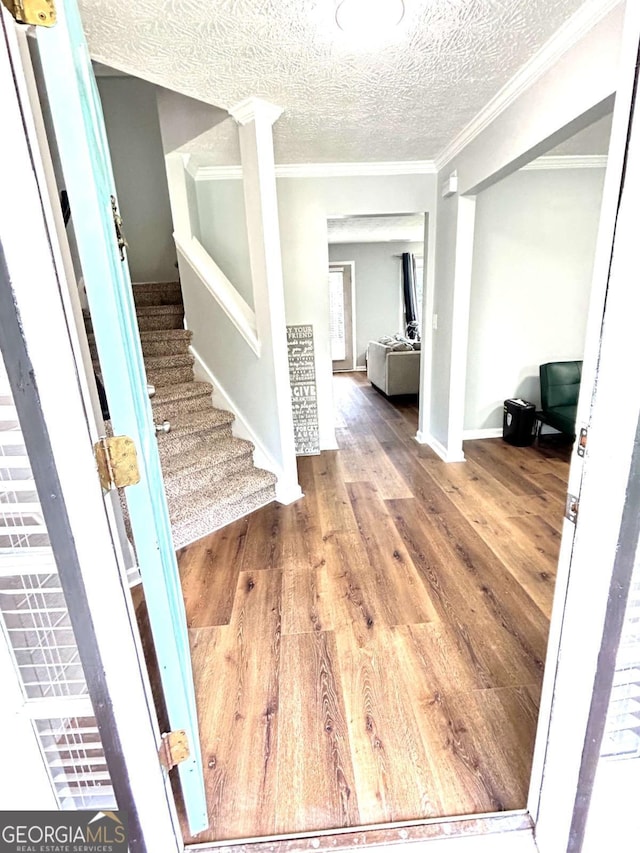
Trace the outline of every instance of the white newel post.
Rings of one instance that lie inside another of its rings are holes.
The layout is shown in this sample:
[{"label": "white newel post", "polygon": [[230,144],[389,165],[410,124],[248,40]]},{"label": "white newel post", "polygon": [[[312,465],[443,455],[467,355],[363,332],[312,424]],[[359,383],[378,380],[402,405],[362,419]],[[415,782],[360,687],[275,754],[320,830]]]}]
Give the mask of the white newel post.
[{"label": "white newel post", "polygon": [[279,424],[279,440],[282,462],[282,475],[277,478],[276,495],[278,502],[288,504],[302,497],[297,474],[288,361],[284,293],[272,127],[282,112],[281,108],[257,98],[247,98],[228,111],[238,123],[243,173],[243,182],[257,332],[265,353],[272,353]]}]

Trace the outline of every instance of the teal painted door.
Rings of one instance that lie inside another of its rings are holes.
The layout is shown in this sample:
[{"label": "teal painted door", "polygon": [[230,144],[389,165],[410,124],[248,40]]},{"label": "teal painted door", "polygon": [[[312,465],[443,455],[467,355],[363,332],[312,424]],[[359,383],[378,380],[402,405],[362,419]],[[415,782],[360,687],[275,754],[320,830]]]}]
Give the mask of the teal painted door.
[{"label": "teal painted door", "polygon": [[114,227],[111,198],[116,196],[101,107],[76,0],[57,2],[58,22],[52,29],[37,29],[37,44],[66,187],[95,337],[115,435],[129,435],[137,447],[141,483],[126,488],[127,503],[171,729],[186,729],[192,756],[178,768],[191,833],[199,832],[208,825],[198,726],[186,620],[161,471],[127,263],[121,260]]}]

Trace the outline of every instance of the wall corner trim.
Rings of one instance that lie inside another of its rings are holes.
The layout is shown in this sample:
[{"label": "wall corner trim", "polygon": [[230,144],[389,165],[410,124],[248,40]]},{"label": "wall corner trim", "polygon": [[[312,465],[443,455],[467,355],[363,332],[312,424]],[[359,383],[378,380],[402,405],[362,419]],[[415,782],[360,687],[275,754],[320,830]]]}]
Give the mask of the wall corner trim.
[{"label": "wall corner trim", "polygon": [[278,482],[275,487],[276,501],[283,505],[289,505],[303,498],[304,494],[298,484],[289,484]]},{"label": "wall corner trim", "polygon": [[463,452],[451,454],[443,444],[433,436],[422,431],[418,430],[414,438],[417,443],[429,446],[443,461],[448,463],[453,462],[462,462],[466,461]]},{"label": "wall corner trim", "polygon": [[476,138],[525,91],[539,79],[608,14],[624,1],[622,0],[598,0],[581,6],[522,67],[469,123],[434,159],[438,172]]},{"label": "wall corner trim", "polygon": [[273,125],[283,113],[284,109],[279,106],[257,97],[250,97],[243,100],[228,110],[228,111],[238,124],[245,125],[255,121],[259,121]]}]

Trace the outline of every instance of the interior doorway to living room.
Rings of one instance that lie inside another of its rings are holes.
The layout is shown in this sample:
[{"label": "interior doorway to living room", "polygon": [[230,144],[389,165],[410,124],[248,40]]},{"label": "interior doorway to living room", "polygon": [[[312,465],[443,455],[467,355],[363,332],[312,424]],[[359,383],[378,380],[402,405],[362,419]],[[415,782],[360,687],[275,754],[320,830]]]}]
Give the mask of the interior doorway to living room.
[{"label": "interior doorway to living room", "polygon": [[[333,371],[366,370],[367,351],[370,341],[389,340],[397,348],[414,349],[420,340],[422,313],[425,217],[423,213],[375,214],[334,217],[328,218],[330,321],[330,333]],[[417,383],[415,388],[406,393],[418,393]],[[408,334],[413,342],[408,344]]]}]

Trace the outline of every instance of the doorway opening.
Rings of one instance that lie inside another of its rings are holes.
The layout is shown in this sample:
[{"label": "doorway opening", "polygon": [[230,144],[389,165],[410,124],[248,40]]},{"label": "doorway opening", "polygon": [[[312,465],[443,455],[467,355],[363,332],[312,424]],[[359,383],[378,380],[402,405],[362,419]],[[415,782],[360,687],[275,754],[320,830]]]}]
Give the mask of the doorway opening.
[{"label": "doorway opening", "polygon": [[[524,808],[559,540],[568,460],[561,449],[547,449],[535,469],[526,467],[525,454],[498,442],[474,441],[465,466],[447,465],[414,441],[417,423],[416,401],[392,401],[378,394],[359,370],[334,377],[342,449],[299,461],[305,500],[290,507],[269,506],[180,551],[179,560],[190,633],[212,830],[186,840],[191,843],[287,834]],[[293,789],[298,795],[294,803],[282,793]],[[509,563],[516,549],[519,572]]]},{"label": "doorway opening", "polygon": [[[333,372],[348,370],[366,370],[368,345],[372,341],[387,340],[408,341],[408,323],[413,322],[412,338],[419,344],[421,333],[426,214],[422,213],[403,214],[332,215],[327,222],[329,254],[330,328]],[[408,307],[403,274],[403,255],[409,256],[409,264],[412,274],[412,305]],[[347,359],[336,359],[335,355],[342,355],[343,335],[352,333],[354,345],[347,339]],[[342,274],[341,288],[339,284],[340,270]]]},{"label": "doorway opening", "polygon": [[[207,710],[203,749],[211,757],[207,781],[213,817],[211,833],[188,839],[189,843],[339,830],[370,824],[396,824],[443,816],[524,810],[526,806],[572,445],[547,440],[533,448],[512,447],[495,436],[468,437],[465,464],[448,464],[414,441],[418,416],[416,402],[381,395],[358,369],[334,375],[339,450],[298,460],[305,501],[290,507],[267,507],[228,530],[184,550],[181,559],[194,652],[197,692]],[[284,791],[296,791],[295,799],[280,797]],[[260,648],[259,661],[252,659],[251,648]],[[503,395],[525,392],[511,386]],[[214,675],[220,691],[211,696]],[[219,592],[211,605],[212,582]]]},{"label": "doorway opening", "polygon": [[[550,606],[562,505],[559,482],[567,460],[548,451],[536,471],[524,469],[524,455],[503,456],[500,442],[464,466],[448,466],[413,441],[417,423],[416,404],[390,403],[355,373],[336,377],[345,441],[340,451],[299,461],[305,501],[290,507],[270,506],[181,551],[180,564],[191,638],[212,831],[187,840],[203,842],[314,831],[524,808],[546,636],[542,600]],[[522,559],[542,558],[517,576],[501,550],[504,539],[516,540]],[[395,328],[403,329],[399,311],[391,310]],[[404,765],[392,759],[399,754],[411,759]],[[532,521],[529,500],[539,505]],[[293,803],[283,792],[299,792]]]},{"label": "doorway opening", "polygon": [[329,325],[332,365],[332,372],[345,371],[355,370],[355,322],[353,276],[354,265],[352,262],[329,264],[329,310],[330,314]]},{"label": "doorway opening", "polygon": [[[271,704],[267,705],[264,714],[268,732],[273,732],[273,725],[274,715],[279,711],[279,703],[277,707],[275,707]],[[357,496],[354,502],[352,495],[353,489],[350,490],[347,490],[349,494],[349,498],[351,505],[352,511],[357,520],[357,514],[355,506],[359,502]],[[325,727],[324,731],[330,735],[336,731],[334,724],[335,722],[333,714],[332,713],[329,724]],[[327,674],[328,670],[323,664],[321,668],[321,672],[325,675],[322,677],[326,680],[322,682],[330,686],[332,680]],[[255,588],[255,582],[252,577],[247,577],[247,593],[251,593]],[[387,420],[381,416],[378,418],[376,418],[376,414],[374,410],[375,406],[374,404],[372,410],[369,411],[367,416],[371,419],[372,422],[378,420]],[[403,562],[401,552],[394,548],[393,556],[394,559],[399,560],[399,562]],[[294,630],[287,636],[299,636],[306,632]],[[210,767],[216,767],[216,757],[214,754],[211,760]],[[348,789],[341,788],[348,800],[350,788]],[[474,761],[471,765],[474,770],[478,769]],[[300,696],[296,696],[296,702],[293,704],[299,707],[297,700]],[[383,499],[390,502],[394,500],[393,498],[387,498]],[[320,474],[321,478],[326,476],[325,472],[321,472]],[[367,621],[367,628],[373,627],[373,621],[370,626]],[[329,538],[328,534],[323,534],[323,542],[325,537]],[[486,594],[487,590],[482,587],[481,591]],[[294,731],[294,733],[300,733],[301,729]],[[358,529],[361,533],[361,527],[358,523]],[[399,529],[396,523],[394,519],[394,524],[396,524],[396,529],[400,530]],[[314,630],[319,630],[314,624]],[[455,727],[451,727],[455,733],[456,731]],[[323,708],[327,707],[326,706],[323,701]],[[242,611],[244,613],[247,611],[243,608]],[[400,557],[396,556],[396,554],[400,554]],[[285,580],[281,576],[281,581]],[[398,626],[391,625],[392,628]],[[408,551],[408,547],[406,544],[405,546]],[[376,743],[377,748],[380,744]],[[301,664],[304,665],[304,659]],[[367,726],[367,730],[369,731],[369,726]],[[357,483],[360,481],[356,480],[357,481],[353,481]],[[381,529],[385,526],[381,525]],[[367,544],[365,540],[365,548]],[[271,740],[269,740],[269,744],[271,744]],[[375,545],[370,546],[375,548]],[[414,560],[414,567],[416,565]],[[285,611],[281,611],[282,614]],[[340,802],[344,802],[342,799]],[[319,506],[320,501],[318,501]],[[307,526],[307,531],[309,528]],[[280,634],[283,633],[279,631]],[[233,609],[234,605],[232,608],[233,613]],[[366,721],[369,723],[369,720]],[[268,735],[271,737],[271,734]],[[264,569],[264,565],[262,568]],[[269,755],[271,754],[269,751]],[[266,767],[265,772],[266,774]]]}]

